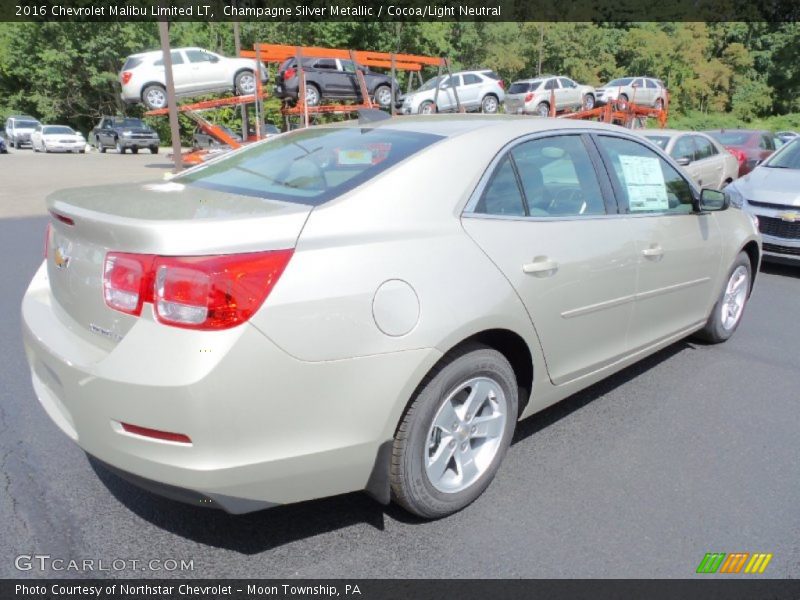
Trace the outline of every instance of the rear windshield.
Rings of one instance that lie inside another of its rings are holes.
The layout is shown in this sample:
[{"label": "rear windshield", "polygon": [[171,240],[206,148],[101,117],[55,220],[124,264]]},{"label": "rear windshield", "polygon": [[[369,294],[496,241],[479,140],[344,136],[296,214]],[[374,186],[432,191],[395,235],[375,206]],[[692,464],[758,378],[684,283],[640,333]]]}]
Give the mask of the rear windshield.
[{"label": "rear windshield", "polygon": [[746,145],[753,132],[745,131],[726,131],[722,132],[718,131],[707,131],[706,133],[722,144],[727,146],[728,145],[734,146],[741,145]]},{"label": "rear windshield", "polygon": [[535,82],[513,82],[509,88],[507,93],[513,94],[525,93],[537,90],[541,85],[541,81]]},{"label": "rear windshield", "polygon": [[14,123],[15,128],[28,128],[33,129],[37,127],[40,123],[38,121],[24,120],[19,120]]},{"label": "rear windshield", "polygon": [[607,87],[626,86],[630,85],[634,78],[619,78],[621,79],[616,79],[609,82],[606,86]]},{"label": "rear windshield", "polygon": [[348,128],[305,129],[275,138],[201,167],[179,178],[180,182],[219,191],[314,205],[318,205],[337,197],[365,182],[406,158],[442,138],[436,135],[379,128]]},{"label": "rear windshield", "polygon": [[496,80],[500,80],[501,78],[500,77],[496,72],[492,71],[480,71],[481,74],[487,77]]},{"label": "rear windshield", "polygon": [[42,129],[42,134],[60,134],[71,135],[75,133],[70,127],[66,126],[47,126]]},{"label": "rear windshield", "polygon": [[652,136],[648,135],[647,138],[662,149],[665,149],[668,143],[670,138],[667,136]]}]

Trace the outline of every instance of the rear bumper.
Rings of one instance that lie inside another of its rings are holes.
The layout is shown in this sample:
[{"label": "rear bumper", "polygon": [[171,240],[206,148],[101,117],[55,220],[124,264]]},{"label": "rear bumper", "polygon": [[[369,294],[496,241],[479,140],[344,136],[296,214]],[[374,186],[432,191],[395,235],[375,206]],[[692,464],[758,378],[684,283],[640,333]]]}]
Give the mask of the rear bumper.
[{"label": "rear bumper", "polygon": [[[246,512],[268,506],[317,498],[367,488],[381,444],[392,438],[400,414],[416,384],[441,355],[434,349],[421,349],[338,361],[304,362],[291,357],[250,324],[212,334],[162,326],[146,313],[110,352],[93,343],[86,327],[64,314],[50,292],[45,269],[39,269],[23,300],[22,313],[24,345],[37,398],[52,420],[88,453],[116,469],[143,487],[195,503],[216,506],[232,512]],[[192,440],[190,444],[157,440],[122,431],[120,422],[186,435]]]}]

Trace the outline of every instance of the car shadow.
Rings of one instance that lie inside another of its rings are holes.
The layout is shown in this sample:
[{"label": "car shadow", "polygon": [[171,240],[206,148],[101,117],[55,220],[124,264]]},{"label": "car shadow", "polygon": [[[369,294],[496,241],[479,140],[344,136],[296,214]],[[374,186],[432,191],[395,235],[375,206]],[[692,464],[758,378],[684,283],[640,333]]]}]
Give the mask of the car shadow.
[{"label": "car shadow", "polygon": [[786,264],[782,263],[761,261],[760,272],[774,275],[778,275],[787,277],[800,278],[800,262],[796,265]]},{"label": "car shadow", "polygon": [[[106,469],[101,462],[87,455],[90,465],[104,485],[118,501],[138,516],[161,529],[202,544],[226,549],[249,555],[260,553],[289,543],[352,526],[365,523],[379,530],[384,530],[386,517],[411,525],[425,524],[425,520],[412,515],[396,505],[383,506],[363,493],[358,492],[278,507],[242,515],[231,515],[219,510],[199,507],[160,497],[140,489]],[[519,423],[512,444],[516,443],[553,424],[684,350],[694,347],[684,340],[662,350]]]}]

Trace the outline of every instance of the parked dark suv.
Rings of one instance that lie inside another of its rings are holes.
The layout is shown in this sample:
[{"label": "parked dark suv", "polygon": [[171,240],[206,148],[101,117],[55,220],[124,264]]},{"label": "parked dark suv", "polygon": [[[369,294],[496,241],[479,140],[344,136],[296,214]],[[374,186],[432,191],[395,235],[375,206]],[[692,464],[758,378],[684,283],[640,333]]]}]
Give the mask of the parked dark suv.
[{"label": "parked dark suv", "polygon": [[[389,108],[393,102],[391,77],[370,71],[367,67],[359,65],[350,60],[331,58],[304,58],[302,62],[305,73],[306,87],[305,98],[308,106],[318,106],[322,99],[344,99],[361,101],[361,93],[357,71],[363,72],[369,96],[382,108]],[[277,97],[293,101],[297,101],[300,78],[296,58],[288,58],[280,65],[276,84],[274,90]],[[400,88],[395,79],[395,90]]]},{"label": "parked dark suv", "polygon": [[152,154],[158,153],[160,141],[158,134],[140,119],[136,118],[113,116],[106,116],[101,118],[99,124],[91,130],[88,140],[102,153],[108,148],[114,147],[118,153],[123,154],[129,149],[135,154],[141,148],[148,148]]}]

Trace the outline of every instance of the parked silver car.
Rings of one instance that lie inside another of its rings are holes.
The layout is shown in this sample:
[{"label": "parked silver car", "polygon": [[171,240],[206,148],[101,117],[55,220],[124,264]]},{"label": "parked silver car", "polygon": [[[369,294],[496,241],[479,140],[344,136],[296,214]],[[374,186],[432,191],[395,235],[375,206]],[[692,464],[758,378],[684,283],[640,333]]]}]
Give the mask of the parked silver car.
[{"label": "parked silver car", "polygon": [[556,111],[587,109],[593,108],[595,104],[595,89],[591,86],[578,84],[570,78],[559,76],[542,76],[537,78],[515,81],[510,85],[506,95],[505,106],[505,112],[509,114],[537,114],[541,116],[549,116],[551,109],[551,104],[554,99]]},{"label": "parked silver car", "polygon": [[618,99],[631,102],[641,106],[661,108],[667,104],[667,89],[660,79],[649,77],[623,77],[611,81],[597,89],[597,104],[604,104]]},{"label": "parked silver car", "polygon": [[730,195],[732,204],[757,217],[760,231],[763,238],[764,260],[800,264],[800,138],[796,137],[766,159],[753,170],[729,186],[726,190]]},{"label": "parked silver car", "polygon": [[516,422],[694,332],[715,343],[727,340],[739,325],[760,261],[759,237],[752,220],[739,210],[728,210],[723,192],[698,189],[667,155],[627,130],[606,124],[495,115],[437,115],[334,124],[293,131],[227,154],[167,181],[64,190],[50,195],[46,257],[23,298],[22,315],[25,349],[37,398],[51,419],[86,451],[136,483],[192,503],[239,512],[364,489],[385,503],[392,498],[417,516],[440,517],[469,505],[490,484],[513,437]]},{"label": "parked silver car", "polygon": [[495,72],[490,70],[475,70],[471,71],[463,71],[430,79],[414,91],[399,98],[401,105],[400,114],[430,114],[436,112],[450,112],[458,109],[458,102],[468,112],[480,111],[489,114],[496,113],[505,97],[503,82]]},{"label": "parked silver car", "polygon": [[639,130],[639,132],[666,152],[689,174],[700,187],[711,187],[719,190],[733,181],[738,177],[739,165],[737,158],[718,142],[706,134],[697,132],[661,129],[657,130]]}]

